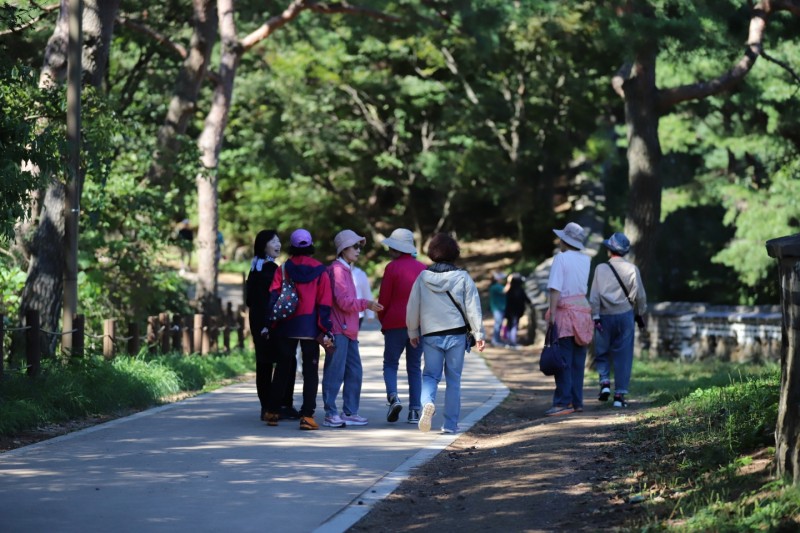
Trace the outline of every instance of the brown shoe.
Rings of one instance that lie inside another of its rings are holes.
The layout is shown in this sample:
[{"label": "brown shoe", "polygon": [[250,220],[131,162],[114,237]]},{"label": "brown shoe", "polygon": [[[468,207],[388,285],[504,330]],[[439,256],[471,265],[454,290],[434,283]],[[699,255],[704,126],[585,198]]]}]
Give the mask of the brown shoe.
[{"label": "brown shoe", "polygon": [[304,416],[300,418],[300,423],[299,425],[301,430],[315,430],[319,429],[319,425],[315,421],[313,417]]},{"label": "brown shoe", "polygon": [[278,426],[279,414],[275,413],[267,413],[266,416],[265,420],[266,420],[268,426]]}]

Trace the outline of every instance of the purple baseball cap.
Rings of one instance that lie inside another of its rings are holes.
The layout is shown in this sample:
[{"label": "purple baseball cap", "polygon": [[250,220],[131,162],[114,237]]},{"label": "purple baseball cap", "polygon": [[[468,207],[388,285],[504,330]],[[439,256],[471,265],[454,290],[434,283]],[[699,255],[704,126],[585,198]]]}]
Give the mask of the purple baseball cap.
[{"label": "purple baseball cap", "polygon": [[313,243],[311,234],[305,229],[299,228],[294,231],[291,235],[290,240],[291,245],[296,248],[304,248],[312,245]]}]

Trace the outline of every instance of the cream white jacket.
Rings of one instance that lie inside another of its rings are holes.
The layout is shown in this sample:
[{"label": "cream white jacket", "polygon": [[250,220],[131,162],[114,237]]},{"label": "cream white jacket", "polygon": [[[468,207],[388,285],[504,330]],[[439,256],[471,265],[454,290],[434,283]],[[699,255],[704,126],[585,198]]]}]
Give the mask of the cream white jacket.
[{"label": "cream white jacket", "polygon": [[477,340],[484,340],[485,336],[482,323],[482,312],[478,290],[467,271],[446,263],[438,263],[433,265],[419,275],[412,287],[407,306],[406,321],[409,337],[416,338],[427,334],[459,328],[466,325],[459,311],[447,295],[447,290],[461,308],[469,323],[468,325]]}]

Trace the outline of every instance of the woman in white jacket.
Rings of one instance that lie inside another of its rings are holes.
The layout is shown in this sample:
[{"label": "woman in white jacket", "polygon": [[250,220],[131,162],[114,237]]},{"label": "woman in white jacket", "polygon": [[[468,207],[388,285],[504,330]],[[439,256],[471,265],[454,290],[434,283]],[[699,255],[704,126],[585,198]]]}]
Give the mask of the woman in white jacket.
[{"label": "woman in white jacket", "polygon": [[461,402],[460,393],[462,372],[465,354],[470,348],[467,334],[471,331],[476,341],[475,347],[482,352],[485,345],[481,306],[477,288],[467,272],[452,263],[460,256],[460,249],[456,241],[447,234],[441,233],[433,237],[428,247],[428,255],[435,263],[419,275],[412,288],[408,301],[406,321],[411,345],[417,347],[422,339],[424,362],[421,402],[423,407],[418,426],[421,431],[426,432],[430,430],[435,408],[436,394],[443,372],[446,380],[443,433],[457,433]]}]

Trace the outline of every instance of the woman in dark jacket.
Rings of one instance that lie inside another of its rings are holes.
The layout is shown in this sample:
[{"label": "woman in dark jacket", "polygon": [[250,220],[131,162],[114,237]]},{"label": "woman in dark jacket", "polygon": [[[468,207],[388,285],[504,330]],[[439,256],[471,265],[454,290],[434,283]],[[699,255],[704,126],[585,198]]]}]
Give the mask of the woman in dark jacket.
[{"label": "woman in dark jacket", "polygon": [[505,318],[506,322],[506,337],[507,343],[513,347],[517,347],[517,337],[519,322],[525,312],[526,304],[531,305],[531,302],[525,291],[523,277],[518,273],[514,273],[508,276],[507,284],[505,288],[506,300]]},{"label": "woman in dark jacket", "polygon": [[[270,392],[274,366],[277,361],[277,345],[275,340],[266,338],[259,333],[266,327],[267,307],[270,298],[269,289],[278,266],[275,261],[281,250],[281,243],[276,231],[271,229],[260,231],[255,238],[254,247],[254,257],[251,263],[251,269],[246,282],[246,303],[249,309],[249,324],[255,348],[256,360],[256,384],[258,397],[261,405],[261,420],[266,421],[267,406]],[[294,386],[293,374],[292,381],[284,398],[285,414],[290,418],[294,410],[292,397]]]}]

